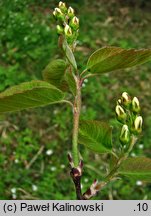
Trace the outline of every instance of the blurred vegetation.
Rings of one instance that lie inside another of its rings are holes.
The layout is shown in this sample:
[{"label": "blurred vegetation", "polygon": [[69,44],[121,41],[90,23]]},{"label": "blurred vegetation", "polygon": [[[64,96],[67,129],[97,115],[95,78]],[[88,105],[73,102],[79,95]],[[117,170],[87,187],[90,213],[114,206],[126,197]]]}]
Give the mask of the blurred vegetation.
[{"label": "blurred vegetation", "polygon": [[[69,108],[64,105],[53,105],[53,106],[14,113],[0,117],[0,131],[1,135],[0,148],[0,199],[75,199],[75,194],[72,182],[69,175],[69,168],[67,158],[67,151],[71,148],[72,114]],[[1,16],[0,23],[0,91],[24,81],[28,81],[32,79],[41,79],[41,71],[52,58],[56,58],[61,55],[57,47],[57,37],[52,15],[52,11],[59,1],[51,0],[0,0],[0,12]],[[148,48],[150,45],[151,2],[143,0],[133,1],[112,0],[108,1],[104,0],[81,0],[73,1],[67,1],[76,10],[80,18],[80,33],[76,55],[79,68],[83,69],[89,55],[96,49],[105,45],[120,46],[124,48]],[[131,95],[137,96],[139,99],[143,108],[142,113],[144,117],[144,133],[140,140],[136,145],[134,150],[131,156],[144,155],[151,157],[151,78],[151,63],[132,69],[118,71],[95,78],[89,79],[83,90],[83,105],[82,110],[85,119],[109,120],[113,127],[113,139],[117,137],[118,125],[115,120],[114,107],[117,99],[123,91],[127,91]],[[107,186],[95,199],[151,199],[151,186],[139,181],[135,182],[127,179],[122,179]],[[84,176],[82,181],[83,189],[87,188],[95,178],[100,179],[106,170],[107,155],[98,155],[91,153],[81,145],[80,147],[85,164]]]}]

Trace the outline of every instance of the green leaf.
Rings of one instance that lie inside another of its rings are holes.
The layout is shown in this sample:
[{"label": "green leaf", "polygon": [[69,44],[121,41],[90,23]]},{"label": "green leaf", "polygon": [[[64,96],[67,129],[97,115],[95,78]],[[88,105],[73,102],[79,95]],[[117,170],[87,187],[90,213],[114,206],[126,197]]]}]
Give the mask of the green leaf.
[{"label": "green leaf", "polygon": [[72,74],[68,72],[65,74],[65,79],[67,83],[70,90],[75,97],[76,94],[76,83],[74,78]]},{"label": "green leaf", "polygon": [[137,180],[150,181],[151,183],[151,159],[149,158],[141,157],[138,157],[134,158],[129,158],[123,162],[120,168],[119,167],[119,172],[120,174],[133,179]]},{"label": "green leaf", "polygon": [[142,49],[138,50],[132,49],[124,49],[117,47],[103,47],[92,54],[88,60],[87,65],[88,70],[90,73],[94,73],[99,74],[109,72],[120,69],[129,68],[134,66],[139,65],[151,60],[151,49]]},{"label": "green leaf", "polygon": [[58,60],[54,60],[49,63],[43,71],[42,73],[43,77],[44,80],[55,86],[60,89],[64,89],[64,76],[66,68],[67,67],[65,61],[64,61],[60,59],[56,59]]},{"label": "green leaf", "polygon": [[75,58],[73,53],[66,40],[64,40],[63,45],[63,49],[67,58],[69,62],[73,67],[76,71],[77,70],[77,66]]},{"label": "green leaf", "polygon": [[81,122],[80,120],[79,135],[79,143],[84,145],[91,150],[98,153],[102,153],[111,152],[112,146],[112,140],[111,138],[112,130],[111,128],[107,123],[103,122],[88,120],[82,120]]},{"label": "green leaf", "polygon": [[26,82],[16,86],[12,87],[1,93],[0,94],[0,114],[3,113],[7,112],[18,111],[23,109],[37,107],[55,103],[59,102],[64,98],[64,94],[58,89],[54,86],[46,82],[42,81],[33,81],[29,82]]}]

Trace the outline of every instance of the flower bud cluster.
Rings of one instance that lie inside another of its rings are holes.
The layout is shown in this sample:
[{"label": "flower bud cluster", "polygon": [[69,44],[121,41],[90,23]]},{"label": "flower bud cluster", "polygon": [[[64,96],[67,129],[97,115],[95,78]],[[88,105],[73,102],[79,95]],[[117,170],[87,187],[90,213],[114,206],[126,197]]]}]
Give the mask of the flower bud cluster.
[{"label": "flower bud cluster", "polygon": [[79,26],[79,20],[75,15],[74,9],[71,7],[67,8],[65,3],[64,3],[61,1],[60,1],[57,9],[56,7],[53,12],[54,17],[58,23],[57,27],[57,31],[58,35],[64,35],[67,40],[67,41],[70,45],[74,43],[78,36]]},{"label": "flower bud cluster", "polygon": [[120,138],[120,142],[125,145],[129,143],[131,135],[133,134],[136,135],[140,134],[142,132],[142,128],[143,120],[141,115],[140,117],[140,105],[139,101],[137,97],[131,98],[127,92],[123,92],[121,98],[117,100],[117,104],[115,110],[117,118],[118,121],[123,124],[121,131]]}]

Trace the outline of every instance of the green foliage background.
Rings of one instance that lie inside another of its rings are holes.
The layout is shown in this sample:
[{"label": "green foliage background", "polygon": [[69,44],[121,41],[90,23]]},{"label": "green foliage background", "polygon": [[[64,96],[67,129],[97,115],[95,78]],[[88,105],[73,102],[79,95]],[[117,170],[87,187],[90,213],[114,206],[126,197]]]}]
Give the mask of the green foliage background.
[{"label": "green foliage background", "polygon": [[[3,116],[0,116],[0,199],[75,199],[75,194],[69,174],[69,168],[67,158],[67,151],[71,149],[72,115],[70,108],[65,105],[52,105],[47,107],[28,110]],[[58,1],[50,0],[11,0],[0,0],[0,12],[1,16],[0,23],[0,91],[19,83],[33,79],[41,79],[41,72],[51,59],[61,57],[62,54],[57,50],[57,37],[52,12]],[[106,45],[120,46],[124,48],[148,48],[150,44],[151,3],[142,0],[136,1],[121,1],[112,0],[108,1],[98,0],[93,1],[87,0],[65,1],[75,8],[80,18],[80,33],[76,55],[79,68],[83,69],[89,55],[96,49]],[[142,114],[144,117],[144,130],[143,135],[133,151],[132,156],[144,155],[151,157],[151,88],[151,64],[149,63],[136,68],[118,71],[95,78],[90,78],[83,88],[83,102],[82,111],[84,119],[107,120],[114,126],[113,133],[114,145],[118,145],[117,139],[118,131],[118,125],[115,120],[114,107],[117,99],[123,91],[127,91],[131,95],[137,96],[140,100],[142,107]],[[139,186],[139,181],[128,180],[126,178],[108,185],[95,199],[151,199],[151,185],[143,183]],[[107,156],[94,154],[82,146],[80,147],[85,164],[84,175],[82,182],[83,190],[87,188],[95,178],[100,179],[106,171],[107,165]],[[15,194],[12,189],[17,189]],[[33,160],[36,155],[36,160]]]}]

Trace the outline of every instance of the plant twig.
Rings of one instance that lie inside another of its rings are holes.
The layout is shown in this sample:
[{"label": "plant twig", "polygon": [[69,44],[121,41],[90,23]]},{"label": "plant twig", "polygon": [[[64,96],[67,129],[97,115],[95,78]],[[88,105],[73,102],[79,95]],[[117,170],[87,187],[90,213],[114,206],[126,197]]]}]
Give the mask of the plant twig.
[{"label": "plant twig", "polygon": [[70,175],[74,183],[75,188],[76,192],[77,200],[83,200],[84,198],[82,194],[81,185],[81,180],[83,168],[83,162],[81,159],[77,167],[75,168],[74,166],[73,159],[70,153],[68,153],[68,158],[71,168]]},{"label": "plant twig", "polygon": [[70,174],[74,183],[77,197],[77,200],[83,200],[83,197],[81,187],[81,174],[78,172],[76,168],[72,168]]},{"label": "plant twig", "polygon": [[84,69],[80,75],[82,78],[82,75],[86,73],[87,71],[87,67],[85,70]]},{"label": "plant twig", "polygon": [[105,182],[106,180],[107,182],[111,180],[113,178],[114,178],[117,173],[116,173],[120,166],[123,161],[126,160],[129,155],[129,154],[133,148],[133,147],[137,140],[137,136],[136,138],[134,135],[132,135],[128,150],[126,151],[128,152],[123,153],[118,160],[115,166],[105,178]]},{"label": "plant twig", "polygon": [[26,169],[29,169],[37,159],[40,154],[41,154],[44,149],[44,145],[43,147],[42,145],[37,153],[32,159],[26,166]]},{"label": "plant twig", "polygon": [[78,77],[77,82],[77,93],[75,97],[74,106],[73,123],[73,139],[72,137],[73,150],[72,148],[73,158],[74,166],[77,167],[79,163],[79,159],[78,146],[78,134],[79,126],[79,122],[81,107],[81,89],[80,80]]},{"label": "plant twig", "polygon": [[91,186],[83,195],[85,199],[90,199],[95,196],[97,192],[101,190],[105,185],[106,187],[106,184],[117,179],[119,177],[116,177],[118,173],[119,172],[117,172],[121,164],[124,160],[126,160],[129,155],[129,154],[133,148],[133,147],[135,144],[137,140],[137,137],[133,135],[132,135],[129,146],[128,150],[120,156],[116,163],[116,164],[106,177],[104,179],[102,182],[95,184],[97,183],[93,183]]},{"label": "plant twig", "polygon": [[99,75],[94,73],[94,74],[89,73],[91,74],[86,75],[83,79],[84,80],[90,77],[93,77]]}]

